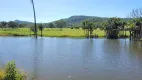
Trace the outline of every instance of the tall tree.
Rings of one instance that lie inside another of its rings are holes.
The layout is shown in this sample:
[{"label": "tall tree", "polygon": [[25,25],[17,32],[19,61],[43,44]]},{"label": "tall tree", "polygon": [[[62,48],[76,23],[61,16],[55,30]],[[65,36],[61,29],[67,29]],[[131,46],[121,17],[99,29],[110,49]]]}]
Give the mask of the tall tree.
[{"label": "tall tree", "polygon": [[84,30],[84,34],[85,34],[87,38],[89,34],[89,33],[87,29],[89,29],[87,27],[89,26],[87,26],[89,22],[86,20],[82,22],[82,29]]},{"label": "tall tree", "polygon": [[34,30],[35,36],[37,39],[37,30],[36,19],[36,15],[35,10],[34,1],[32,0],[31,1],[33,9],[34,16],[35,28],[35,32]]},{"label": "tall tree", "polygon": [[43,36],[42,33],[44,29],[43,25],[41,24],[40,23],[38,27],[41,32],[41,38]]},{"label": "tall tree", "polygon": [[93,29],[94,25],[93,23],[88,21],[89,20],[86,20],[82,22],[82,27],[87,38],[92,38],[93,36],[93,31],[94,27]]}]

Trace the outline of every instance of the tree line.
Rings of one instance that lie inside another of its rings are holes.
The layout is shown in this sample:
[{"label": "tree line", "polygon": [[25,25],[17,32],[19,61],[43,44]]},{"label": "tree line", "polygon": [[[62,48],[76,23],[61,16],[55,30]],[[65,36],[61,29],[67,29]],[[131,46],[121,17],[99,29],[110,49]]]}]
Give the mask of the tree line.
[{"label": "tree line", "polygon": [[25,27],[27,25],[25,24],[19,24],[13,21],[8,21],[10,22],[2,21],[4,22],[0,22],[0,28],[3,28],[1,29],[6,28],[16,28]]}]

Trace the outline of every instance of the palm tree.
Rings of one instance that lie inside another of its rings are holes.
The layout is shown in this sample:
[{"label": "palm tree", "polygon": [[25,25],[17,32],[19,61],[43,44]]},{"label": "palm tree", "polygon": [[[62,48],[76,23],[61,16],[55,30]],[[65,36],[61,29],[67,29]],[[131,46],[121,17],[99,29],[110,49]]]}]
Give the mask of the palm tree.
[{"label": "palm tree", "polygon": [[87,38],[93,38],[93,30],[94,24],[93,23],[88,21],[89,20],[86,20],[82,22],[82,29],[83,29],[85,34]]},{"label": "palm tree", "polygon": [[86,20],[82,21],[82,28],[84,31],[85,36],[88,37],[89,33],[87,29],[88,29],[87,26],[88,28],[88,23],[90,23]]},{"label": "palm tree", "polygon": [[121,20],[120,23],[120,27],[123,31],[122,30],[123,35],[121,36],[126,37],[126,32],[125,27],[127,23],[125,22],[127,21]]},{"label": "palm tree", "polygon": [[38,27],[41,32],[41,38],[42,36],[42,32],[44,29],[43,25],[41,24],[40,23]]},{"label": "palm tree", "polygon": [[36,17],[35,10],[34,1],[32,0],[31,1],[33,8],[34,17],[35,27],[35,32],[34,32],[36,39],[37,37],[37,30],[36,21]]}]

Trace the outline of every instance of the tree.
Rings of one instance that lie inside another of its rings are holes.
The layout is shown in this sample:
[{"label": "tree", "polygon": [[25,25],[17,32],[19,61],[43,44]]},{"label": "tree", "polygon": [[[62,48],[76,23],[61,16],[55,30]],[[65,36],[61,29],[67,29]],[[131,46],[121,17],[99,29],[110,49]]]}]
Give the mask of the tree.
[{"label": "tree", "polygon": [[34,32],[36,39],[37,37],[37,30],[36,19],[36,15],[35,10],[34,1],[32,0],[31,1],[33,9],[34,17],[35,26],[34,30],[35,28]]},{"label": "tree", "polygon": [[55,22],[56,26],[56,27],[60,28],[61,31],[63,27],[66,27],[66,22],[63,20],[59,20]]},{"label": "tree", "polygon": [[49,23],[48,27],[49,25],[49,28],[54,28],[54,24],[53,23]]},{"label": "tree", "polygon": [[40,23],[38,27],[41,32],[41,38],[42,36],[42,32],[44,29],[43,25],[41,24]]},{"label": "tree", "polygon": [[93,22],[94,27],[93,25],[94,30],[95,29],[104,27],[102,26],[101,25],[101,24],[97,22]]},{"label": "tree", "polygon": [[127,21],[125,28],[129,29],[133,29],[135,26],[135,24],[134,20],[131,20]]},{"label": "tree", "polygon": [[135,18],[142,18],[142,8],[138,9],[131,10],[133,11],[130,13],[130,17]]},{"label": "tree", "polygon": [[0,28],[3,28],[1,22],[0,24]]},{"label": "tree", "polygon": [[1,27],[2,29],[6,27],[7,23],[8,22],[3,21],[2,23],[1,21]]},{"label": "tree", "polygon": [[135,24],[135,26],[137,26],[141,31],[142,25],[142,18],[139,18],[134,20]]},{"label": "tree", "polygon": [[92,38],[93,36],[93,30],[94,24],[93,23],[88,21],[89,20],[86,20],[82,22],[82,29],[83,29],[85,34],[87,38]]},{"label": "tree", "polygon": [[118,38],[119,31],[121,24],[121,19],[119,18],[114,17],[109,19],[107,24],[106,29],[107,38],[115,39]]},{"label": "tree", "polygon": [[88,33],[87,27],[88,21],[86,20],[82,22],[82,29],[84,30],[84,34],[86,35],[87,38],[89,31]]},{"label": "tree", "polygon": [[142,31],[142,8],[138,9],[131,10],[133,11],[130,13],[130,17],[132,17],[134,21],[136,26],[138,26],[141,31]]},{"label": "tree", "polygon": [[8,21],[8,26],[11,28],[17,28],[18,27],[18,23],[14,22],[15,21],[10,21],[9,23]]},{"label": "tree", "polygon": [[94,25],[91,21],[88,25],[89,29],[90,34],[89,32],[90,39],[91,38],[93,38],[93,35]]},{"label": "tree", "polygon": [[[124,33],[120,36],[125,37],[126,37],[126,32],[125,27],[127,23],[126,21],[122,20],[120,20],[120,29],[124,30],[121,32]],[[125,36],[124,34],[125,32]]]}]

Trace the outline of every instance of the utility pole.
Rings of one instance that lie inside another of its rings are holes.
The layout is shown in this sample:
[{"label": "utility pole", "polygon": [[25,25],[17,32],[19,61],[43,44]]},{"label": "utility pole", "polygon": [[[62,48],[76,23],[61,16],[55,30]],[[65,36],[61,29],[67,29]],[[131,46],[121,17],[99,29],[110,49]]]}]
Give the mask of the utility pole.
[{"label": "utility pole", "polygon": [[34,1],[32,0],[31,1],[33,8],[34,18],[35,30],[34,34],[37,39],[37,31],[36,18],[35,10]]}]

